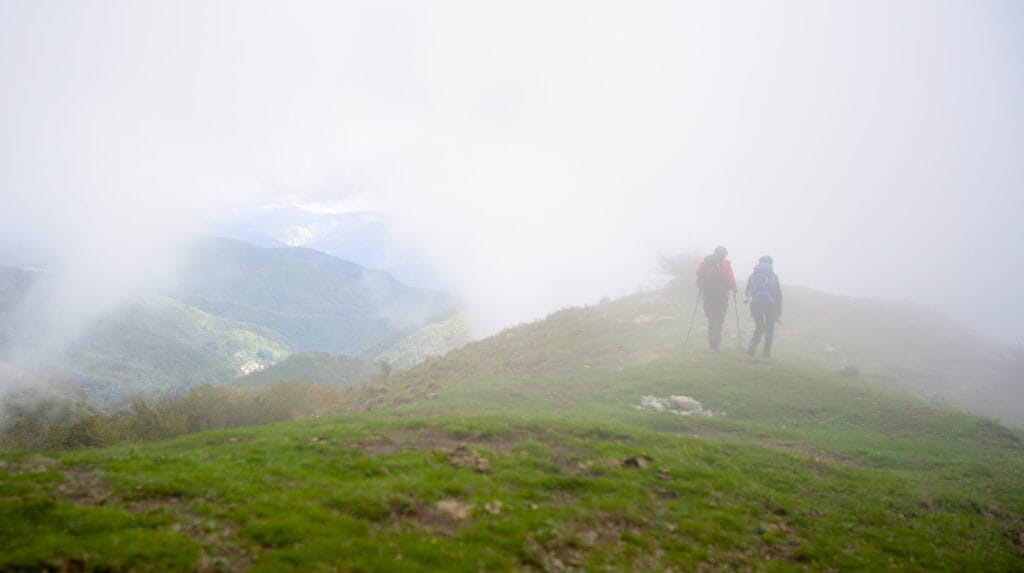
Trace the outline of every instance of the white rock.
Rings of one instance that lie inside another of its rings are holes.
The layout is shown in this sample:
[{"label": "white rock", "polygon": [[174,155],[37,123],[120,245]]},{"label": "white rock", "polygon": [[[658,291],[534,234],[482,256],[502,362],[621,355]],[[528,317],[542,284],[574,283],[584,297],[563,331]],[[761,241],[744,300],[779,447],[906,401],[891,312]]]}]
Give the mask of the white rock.
[{"label": "white rock", "polygon": [[679,396],[670,396],[669,399],[674,410],[681,413],[695,414],[703,412],[703,407],[700,402],[690,397],[678,395]]},{"label": "white rock", "polygon": [[641,397],[641,408],[660,412],[664,411],[667,407],[665,400],[652,396],[646,395]]}]

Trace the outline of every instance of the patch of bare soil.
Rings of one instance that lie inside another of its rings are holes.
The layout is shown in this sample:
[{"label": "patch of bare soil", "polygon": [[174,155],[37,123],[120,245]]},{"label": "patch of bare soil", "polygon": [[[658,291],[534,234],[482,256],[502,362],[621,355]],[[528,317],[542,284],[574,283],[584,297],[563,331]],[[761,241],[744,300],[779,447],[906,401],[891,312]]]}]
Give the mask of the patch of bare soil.
[{"label": "patch of bare soil", "polygon": [[608,516],[590,523],[578,524],[573,528],[574,536],[587,546],[604,546],[618,544],[623,533],[627,533],[637,536],[643,535],[641,529],[635,524],[615,516]]},{"label": "patch of bare soil", "polygon": [[401,527],[405,526],[432,532],[433,534],[446,536],[451,534],[458,525],[466,522],[472,516],[473,505],[456,499],[446,499],[432,505],[427,503],[421,499],[415,498],[411,508],[403,508],[400,512],[395,512],[383,523],[387,527]]},{"label": "patch of bare soil", "polygon": [[227,572],[234,573],[248,570],[252,565],[256,550],[240,543],[237,538],[238,527],[232,522],[200,516],[189,509],[182,498],[168,497],[134,502],[130,508],[133,512],[158,511],[166,511],[175,517],[175,523],[169,527],[171,531],[185,536],[203,547],[200,556],[193,565],[193,571],[200,573]]},{"label": "patch of bare soil", "polygon": [[435,507],[455,520],[460,521],[467,519],[470,515],[473,509],[474,505],[455,499],[446,499],[438,502]]},{"label": "patch of bare soil", "polygon": [[646,469],[651,464],[653,460],[650,456],[644,455],[640,455],[638,456],[632,456],[621,461],[620,463],[620,467],[627,468]]},{"label": "patch of bare soil", "polygon": [[454,466],[472,469],[482,473],[488,473],[490,470],[490,462],[485,458],[464,445],[460,445],[445,455],[445,458],[448,463]]},{"label": "patch of bare soil", "polygon": [[183,501],[180,497],[175,496],[171,497],[163,497],[134,500],[129,503],[128,508],[134,514],[151,513],[159,511],[164,511],[176,515],[184,511],[183,505]]},{"label": "patch of bare soil", "polygon": [[516,446],[524,442],[535,441],[543,443],[551,454],[551,459],[563,474],[576,474],[588,471],[595,466],[612,468],[625,467],[646,467],[652,460],[644,455],[639,457],[635,464],[621,459],[609,460],[581,460],[579,452],[570,446],[561,443],[546,432],[533,429],[513,429],[509,432],[478,437],[455,436],[437,425],[424,427],[404,429],[348,442],[347,447],[359,450],[368,455],[381,456],[402,452],[432,450],[444,455],[446,460],[453,465],[485,472],[490,471],[490,462],[484,457],[470,450],[468,446],[480,446],[500,457],[513,453]]},{"label": "patch of bare soil", "polygon": [[[393,438],[381,436],[374,436],[355,442],[348,443],[349,448],[360,450],[366,454],[376,456],[392,454],[404,450],[403,444],[394,440]],[[410,448],[414,450],[420,448]]]},{"label": "patch of bare soil", "polygon": [[90,468],[74,467],[63,470],[63,474],[68,480],[57,487],[57,493],[63,498],[80,505],[97,506],[106,504],[111,498],[110,490],[97,471]]},{"label": "patch of bare soil", "polygon": [[766,560],[784,561],[788,563],[797,563],[801,561],[796,555],[798,550],[803,544],[805,540],[792,534],[784,523],[780,523],[768,527],[770,531],[780,531],[786,534],[783,541],[769,544],[764,542],[760,545],[758,553]]},{"label": "patch of bare soil", "polygon": [[552,455],[552,459],[560,468],[563,473],[576,473],[583,469],[576,451],[553,440],[546,432],[529,429],[513,429],[507,432],[478,437],[455,436],[437,425],[392,431],[385,435],[379,435],[348,442],[347,447],[359,450],[369,455],[388,455],[400,452],[431,450],[446,454],[470,446],[480,446],[500,457],[506,455],[520,443],[533,440],[544,443]]},{"label": "patch of bare soil", "polygon": [[[130,501],[125,508],[135,514],[165,512],[175,520],[168,530],[181,534],[202,545],[206,548],[193,567],[195,571],[202,573],[246,571],[252,566],[252,559],[246,550],[235,542],[237,527],[228,522],[209,520],[192,513],[181,497],[161,497]],[[87,506],[115,505],[122,506],[123,502],[114,496],[98,471],[84,467],[73,467],[62,470],[68,481],[57,486],[56,491],[60,497],[77,504]],[[85,563],[75,560],[62,560],[50,564],[50,570],[71,572],[86,571]]]},{"label": "patch of bare soil", "polygon": [[241,544],[237,539],[238,527],[231,521],[210,518],[198,515],[187,506],[187,500],[177,497],[165,497],[133,502],[129,509],[135,513],[158,511],[164,511],[174,517],[176,521],[169,527],[170,531],[183,535],[202,546],[201,555],[193,565],[193,570],[200,573],[227,572],[231,573],[245,571],[251,567],[257,550]]},{"label": "patch of bare soil", "polygon": [[449,450],[464,446],[470,442],[485,445],[490,449],[500,452],[506,450],[515,440],[515,436],[490,436],[486,438],[467,439],[454,436],[445,430],[435,426],[429,426],[420,428],[399,430],[385,435],[374,436],[349,443],[349,447],[358,449],[369,455],[386,455],[406,451],[431,450]]},{"label": "patch of bare soil", "polygon": [[555,544],[543,544],[532,538],[528,538],[524,544],[524,549],[540,563],[542,571],[559,573],[570,571],[582,571],[586,561],[586,553],[580,549],[563,543]]},{"label": "patch of bare soil", "polygon": [[[544,572],[586,571],[586,560],[589,550],[596,547],[608,548],[622,546],[622,534],[628,534],[638,537],[644,537],[644,530],[638,525],[615,515],[609,515],[589,523],[579,523],[571,526],[555,539],[541,541],[531,537],[524,544],[527,552],[539,562]],[[670,571],[661,562],[663,554],[660,549],[652,548],[648,553],[634,556],[632,565],[635,570],[653,570]]]},{"label": "patch of bare soil", "polygon": [[221,573],[228,572],[232,573],[246,571],[252,566],[255,549],[249,550],[236,542],[237,527],[227,522],[220,522],[218,527],[212,530],[199,527],[184,533],[194,540],[213,550],[213,554],[208,553],[205,548],[193,566],[193,570],[197,573]]}]

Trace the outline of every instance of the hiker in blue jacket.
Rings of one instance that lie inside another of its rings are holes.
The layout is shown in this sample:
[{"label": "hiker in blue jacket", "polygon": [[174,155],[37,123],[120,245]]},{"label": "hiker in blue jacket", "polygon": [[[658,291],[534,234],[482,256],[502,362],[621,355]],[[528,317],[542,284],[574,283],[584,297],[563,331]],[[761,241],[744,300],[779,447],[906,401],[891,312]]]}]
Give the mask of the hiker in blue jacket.
[{"label": "hiker in blue jacket", "polygon": [[750,309],[756,325],[755,331],[747,351],[753,357],[763,334],[765,341],[762,356],[769,358],[773,340],[774,325],[780,318],[782,307],[782,295],[779,280],[773,269],[773,259],[769,256],[762,256],[748,279],[745,291],[746,296],[750,301]]}]

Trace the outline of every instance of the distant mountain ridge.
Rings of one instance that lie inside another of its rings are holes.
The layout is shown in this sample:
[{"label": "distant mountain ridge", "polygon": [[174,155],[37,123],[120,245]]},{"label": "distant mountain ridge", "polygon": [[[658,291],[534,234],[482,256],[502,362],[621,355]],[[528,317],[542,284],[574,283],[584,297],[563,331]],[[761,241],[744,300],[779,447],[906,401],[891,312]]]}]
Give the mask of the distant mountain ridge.
[{"label": "distant mountain ridge", "polygon": [[431,288],[445,283],[437,268],[432,265],[424,250],[416,242],[395,240],[400,234],[389,214],[373,211],[319,212],[299,207],[277,207],[234,211],[229,217],[213,224],[219,236],[261,246],[298,246],[311,248],[347,261],[352,261],[366,268],[385,269],[401,282],[410,285]]},{"label": "distant mountain ridge", "polygon": [[263,248],[228,239],[213,239],[202,243],[190,253],[182,275],[186,278],[170,295],[210,314],[234,320],[261,325],[278,333],[279,341],[294,350],[327,352],[337,354],[357,354],[394,337],[448,317],[460,306],[458,300],[447,294],[410,287],[399,283],[386,272],[371,270],[311,249],[297,247]]},{"label": "distant mountain ridge", "polygon": [[[95,400],[106,401],[132,394],[157,395],[207,382],[215,383],[271,365],[296,352],[318,352],[354,356],[384,348],[431,323],[444,321],[460,309],[460,302],[452,295],[405,286],[384,272],[371,270],[311,249],[287,247],[266,248],[220,238],[198,241],[188,251],[177,283],[161,292],[142,294],[101,317],[67,348],[62,358],[54,357],[41,367],[40,376],[70,380],[78,384]],[[13,317],[37,281],[55,280],[57,275],[0,267],[0,360],[13,361],[12,344],[33,337],[31,316]]]}]

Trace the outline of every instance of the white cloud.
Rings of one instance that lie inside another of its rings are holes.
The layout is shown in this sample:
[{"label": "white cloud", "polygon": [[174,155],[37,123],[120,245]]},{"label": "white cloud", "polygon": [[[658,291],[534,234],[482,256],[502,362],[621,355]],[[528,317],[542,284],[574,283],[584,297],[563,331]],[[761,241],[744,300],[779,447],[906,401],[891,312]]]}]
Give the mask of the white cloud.
[{"label": "white cloud", "polygon": [[[147,263],[194,231],[197,220],[224,209],[293,204],[318,214],[380,209],[395,221],[400,237],[424,246],[492,326],[633,288],[645,279],[657,251],[727,244],[741,270],[763,252],[775,254],[783,279],[843,292],[917,298],[1006,338],[1016,333],[1021,313],[993,311],[992,300],[1012,300],[1021,289],[1021,170],[1016,155],[1022,144],[1021,10],[1012,4],[937,2],[793,2],[779,4],[611,3],[273,3],[8,3],[0,6],[0,78],[8,88],[0,97],[0,189],[6,233],[46,246],[107,298],[149,277]],[[992,269],[991,297],[957,268]]]}]

